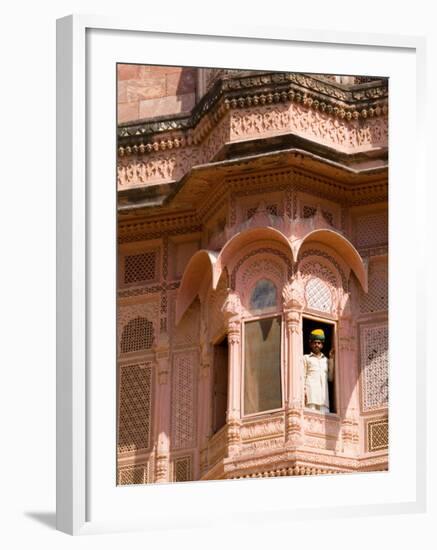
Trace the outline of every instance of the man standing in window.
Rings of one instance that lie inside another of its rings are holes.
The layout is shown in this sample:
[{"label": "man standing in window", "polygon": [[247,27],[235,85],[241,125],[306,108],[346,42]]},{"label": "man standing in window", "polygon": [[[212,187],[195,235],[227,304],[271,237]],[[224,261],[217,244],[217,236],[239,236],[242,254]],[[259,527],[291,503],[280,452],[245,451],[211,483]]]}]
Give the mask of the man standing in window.
[{"label": "man standing in window", "polygon": [[323,329],[315,329],[310,334],[309,339],[310,353],[304,355],[305,396],[305,404],[307,408],[320,411],[324,413],[330,412],[328,382],[333,382],[334,372],[334,348],[329,351],[329,360],[322,352],[325,340],[325,335]]}]

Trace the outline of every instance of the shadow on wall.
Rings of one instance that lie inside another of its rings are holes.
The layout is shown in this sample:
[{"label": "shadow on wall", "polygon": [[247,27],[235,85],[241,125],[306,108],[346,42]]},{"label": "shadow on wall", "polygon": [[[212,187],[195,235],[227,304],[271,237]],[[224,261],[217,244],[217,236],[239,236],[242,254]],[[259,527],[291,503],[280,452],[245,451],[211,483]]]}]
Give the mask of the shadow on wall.
[{"label": "shadow on wall", "polygon": [[118,68],[117,88],[118,104],[118,123],[131,123],[144,119],[150,119],[158,117],[188,113],[192,110],[195,104],[197,83],[197,69],[188,67],[168,67],[145,65],[129,65],[121,64]]}]

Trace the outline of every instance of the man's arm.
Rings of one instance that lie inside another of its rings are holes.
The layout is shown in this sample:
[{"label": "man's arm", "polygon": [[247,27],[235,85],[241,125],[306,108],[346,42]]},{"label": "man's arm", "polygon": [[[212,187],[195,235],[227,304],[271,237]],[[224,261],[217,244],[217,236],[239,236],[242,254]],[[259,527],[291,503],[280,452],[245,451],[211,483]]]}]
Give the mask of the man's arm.
[{"label": "man's arm", "polygon": [[303,371],[304,375],[303,378],[303,382],[304,402],[304,406],[306,405],[307,397],[306,392],[306,388],[307,368],[307,359],[305,355],[303,355]]}]

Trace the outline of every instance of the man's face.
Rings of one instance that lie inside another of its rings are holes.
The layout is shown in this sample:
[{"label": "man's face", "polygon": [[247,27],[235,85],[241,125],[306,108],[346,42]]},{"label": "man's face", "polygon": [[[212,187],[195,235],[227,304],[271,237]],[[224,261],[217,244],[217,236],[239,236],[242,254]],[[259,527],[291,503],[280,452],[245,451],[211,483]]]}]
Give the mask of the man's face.
[{"label": "man's face", "polygon": [[323,342],[320,340],[310,340],[310,346],[311,352],[317,355],[320,353],[323,348]]}]

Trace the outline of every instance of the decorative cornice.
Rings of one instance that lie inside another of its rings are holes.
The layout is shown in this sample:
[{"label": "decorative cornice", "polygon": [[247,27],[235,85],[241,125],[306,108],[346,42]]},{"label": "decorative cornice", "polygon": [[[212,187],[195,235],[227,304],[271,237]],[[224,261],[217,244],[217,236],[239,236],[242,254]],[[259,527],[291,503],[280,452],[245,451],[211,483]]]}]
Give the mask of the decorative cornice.
[{"label": "decorative cornice", "polygon": [[133,240],[143,240],[158,239],[168,235],[173,235],[189,233],[197,233],[202,231],[202,227],[199,223],[196,215],[192,213],[181,216],[167,216],[163,215],[159,218],[145,219],[137,220],[133,219],[129,220],[120,220],[118,227],[118,243],[129,242]]},{"label": "decorative cornice", "polygon": [[118,131],[119,156],[138,155],[192,146],[202,142],[219,120],[230,110],[281,103],[299,103],[313,110],[324,112],[335,118],[348,121],[384,116],[388,113],[388,85],[382,80],[351,86],[342,85],[308,75],[295,73],[265,73],[238,77],[232,74],[230,78],[219,80],[200,101],[189,116],[171,116],[139,121],[135,124],[120,124]]}]

